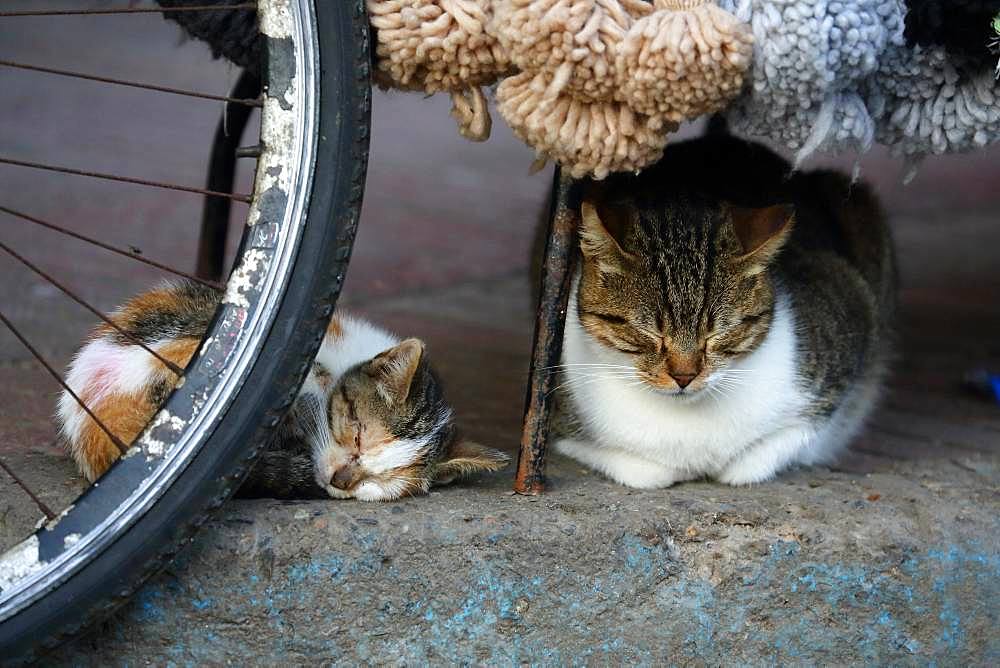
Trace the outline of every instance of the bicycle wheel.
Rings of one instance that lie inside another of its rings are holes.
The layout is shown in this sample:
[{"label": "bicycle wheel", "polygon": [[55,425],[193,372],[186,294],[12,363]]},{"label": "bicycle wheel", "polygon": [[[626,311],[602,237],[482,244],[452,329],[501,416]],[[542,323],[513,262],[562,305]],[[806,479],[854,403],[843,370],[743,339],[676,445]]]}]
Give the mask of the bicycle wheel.
[{"label": "bicycle wheel", "polygon": [[121,459],[71,506],[0,558],[0,658],[31,657],[35,652],[60,643],[121,604],[185,542],[208,515],[233,493],[255,458],[260,445],[291,404],[323,336],[343,280],[359,216],[368,149],[370,100],[368,26],[363,1],[259,0],[257,12],[265,47],[263,74],[266,83],[261,114],[261,150],[241,246],[222,301],[199,350],[170,397]]}]

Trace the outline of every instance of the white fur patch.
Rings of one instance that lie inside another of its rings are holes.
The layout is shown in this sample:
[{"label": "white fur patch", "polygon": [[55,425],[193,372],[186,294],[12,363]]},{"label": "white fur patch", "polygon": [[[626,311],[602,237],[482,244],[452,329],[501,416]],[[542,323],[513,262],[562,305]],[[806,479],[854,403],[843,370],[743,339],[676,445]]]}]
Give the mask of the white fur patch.
[{"label": "white fur patch", "polygon": [[398,439],[380,449],[377,454],[369,456],[362,455],[360,461],[366,470],[376,475],[390,471],[394,469],[411,465],[420,458],[421,453],[429,447],[434,438],[448,423],[453,415],[449,408],[439,414],[436,423],[429,433],[417,439]]},{"label": "white fur patch", "polygon": [[[88,342],[76,355],[69,367],[66,377],[67,384],[89,407],[97,406],[108,396],[114,394],[129,394],[143,391],[153,382],[157,369],[154,358],[147,351],[136,345],[121,345],[114,342],[109,335]],[[82,437],[88,416],[71,395],[63,389],[59,400],[57,412],[63,434],[70,444],[76,444]],[[160,341],[148,347],[157,351],[166,341]]]},{"label": "white fur patch", "polygon": [[378,354],[398,344],[401,340],[388,332],[368,322],[338,312],[337,316],[342,331],[337,335],[328,334],[324,339],[316,358],[317,362],[324,366],[334,379],[338,379],[349,369],[362,362],[369,360]]},{"label": "white fur patch", "polygon": [[[709,380],[709,387],[690,397],[672,396],[657,392],[624,372],[593,373],[586,381],[567,383],[567,391],[588,439],[558,441],[555,448],[624,484],[642,487],[662,486],[702,476],[723,477],[737,485],[765,479],[790,463],[799,460],[815,440],[810,436],[815,433],[804,415],[813,398],[803,386],[797,370],[797,345],[794,321],[787,297],[779,295],[771,328],[761,346]],[[574,289],[567,315],[563,354],[563,364],[630,364],[629,358],[593,339],[579,323]],[[744,461],[747,471],[738,471],[739,461]],[[753,457],[742,456],[753,449]]]},{"label": "white fur patch", "polygon": [[398,439],[380,448],[378,453],[373,455],[362,454],[359,461],[366,470],[374,474],[384,473],[396,468],[408,466],[418,459],[421,453],[431,442],[432,434],[418,439]]}]

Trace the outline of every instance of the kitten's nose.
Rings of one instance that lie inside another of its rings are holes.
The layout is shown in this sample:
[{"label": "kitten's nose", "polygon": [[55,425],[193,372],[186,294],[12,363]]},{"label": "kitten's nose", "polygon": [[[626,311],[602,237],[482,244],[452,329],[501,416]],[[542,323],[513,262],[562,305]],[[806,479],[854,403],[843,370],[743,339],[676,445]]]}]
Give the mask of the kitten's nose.
[{"label": "kitten's nose", "polygon": [[670,375],[678,385],[682,389],[687,387],[695,378],[698,374],[685,374],[671,373]]},{"label": "kitten's nose", "polygon": [[350,465],[345,465],[336,470],[329,483],[334,487],[346,491],[353,485],[356,480],[357,467]]}]

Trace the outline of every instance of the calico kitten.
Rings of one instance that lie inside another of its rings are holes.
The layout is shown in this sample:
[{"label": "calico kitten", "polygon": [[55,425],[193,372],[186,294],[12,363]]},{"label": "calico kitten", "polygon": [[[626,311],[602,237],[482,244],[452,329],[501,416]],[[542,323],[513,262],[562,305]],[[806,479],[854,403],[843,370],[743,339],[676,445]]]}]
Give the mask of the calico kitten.
[{"label": "calico kitten", "polygon": [[852,439],[875,404],[887,365],[896,276],[891,240],[883,215],[869,189],[833,172],[792,173],[788,164],[766,148],[729,137],[711,136],[668,147],[662,162],[638,175],[618,175],[590,188],[581,204],[581,260],[567,316],[554,434],[556,449],[630,487],[655,488],[707,476],[736,486],[765,481],[790,465],[828,461]]},{"label": "calico kitten", "polygon": [[[495,471],[506,465],[507,455],[461,439],[421,341],[412,338],[402,341],[367,322],[338,314],[331,322],[315,360],[292,408],[270,439],[240,492],[249,496],[354,498],[376,502],[425,493],[432,484],[441,484],[478,471]],[[176,379],[163,363],[108,325],[101,325],[75,357],[67,372],[67,383],[123,443],[134,441],[172,389]],[[189,281],[166,284],[132,299],[110,316],[118,326],[183,369],[195,353],[221,296],[217,291]],[[93,482],[119,457],[115,445],[66,391],[59,400],[58,415],[67,444],[82,473]]]}]

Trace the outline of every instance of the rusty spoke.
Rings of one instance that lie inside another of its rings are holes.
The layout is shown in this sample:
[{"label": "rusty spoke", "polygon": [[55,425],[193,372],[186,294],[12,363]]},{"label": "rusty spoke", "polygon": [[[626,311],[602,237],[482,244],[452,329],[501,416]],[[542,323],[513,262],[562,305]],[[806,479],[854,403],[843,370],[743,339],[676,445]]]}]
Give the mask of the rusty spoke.
[{"label": "rusty spoke", "polygon": [[55,172],[92,178],[114,181],[199,194],[208,196],[221,197],[245,203],[251,203],[251,196],[239,193],[225,193],[165,182],[154,181],[103,173],[80,170],[64,167],[0,157],[0,163],[9,165]]},{"label": "rusty spoke", "polygon": [[0,466],[14,481],[31,499],[36,505],[41,510],[48,520],[52,520],[56,517],[55,513],[27,486],[1,458],[0,460]]},{"label": "rusty spoke", "polygon": [[54,16],[87,15],[139,14],[197,12],[233,10],[251,10],[256,11],[257,7],[256,2],[227,5],[206,5],[179,7],[123,7],[107,9],[59,10],[22,10],[0,11],[0,17]]},{"label": "rusty spoke", "polygon": [[177,365],[163,357],[138,338],[126,331],[106,315],[88,303],[71,290],[34,264],[8,246],[0,240],[0,249],[7,253],[61,291],[74,301],[95,315],[123,336],[153,356],[180,378],[183,374],[183,370]]},{"label": "rusty spoke", "polygon": [[116,446],[122,455],[127,454],[128,448],[93,412],[79,396],[68,385],[62,377],[34,347],[4,314],[0,309],[0,323],[5,325],[31,354],[94,421]]},{"label": "rusty spoke", "polygon": [[225,287],[220,283],[202,278],[150,259],[143,257],[138,249],[128,250],[116,247],[93,238],[15,210],[0,205],[0,212],[16,217],[59,233],[68,236],[147,265],[194,281],[216,289],[221,289]]},{"label": "rusty spoke", "polygon": [[247,99],[216,95],[183,89],[100,76],[4,60],[0,60],[0,67],[5,67],[68,77],[161,92],[172,94],[255,107],[263,107],[263,102],[258,98]]}]

